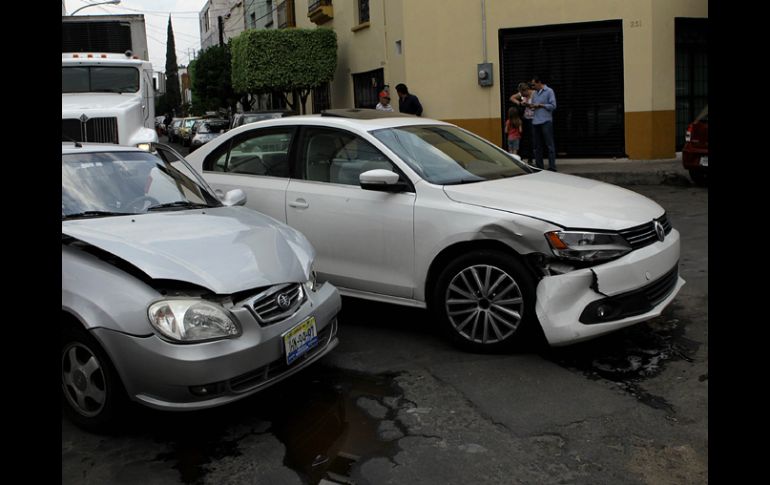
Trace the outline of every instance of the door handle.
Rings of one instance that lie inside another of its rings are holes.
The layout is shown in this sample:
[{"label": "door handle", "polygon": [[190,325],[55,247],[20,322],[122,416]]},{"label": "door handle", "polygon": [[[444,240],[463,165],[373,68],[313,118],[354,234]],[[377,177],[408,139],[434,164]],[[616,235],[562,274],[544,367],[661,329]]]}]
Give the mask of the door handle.
[{"label": "door handle", "polygon": [[298,199],[296,200],[288,203],[289,206],[294,208],[303,209],[307,208],[309,207],[309,203],[303,199]]}]

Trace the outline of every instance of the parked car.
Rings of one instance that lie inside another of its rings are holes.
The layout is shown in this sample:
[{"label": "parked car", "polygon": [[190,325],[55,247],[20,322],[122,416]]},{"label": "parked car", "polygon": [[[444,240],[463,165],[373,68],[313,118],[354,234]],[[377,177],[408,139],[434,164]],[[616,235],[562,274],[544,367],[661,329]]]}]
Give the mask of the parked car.
[{"label": "parked car", "polygon": [[707,184],[708,178],[708,164],[709,160],[708,153],[708,107],[706,105],[693,122],[688,125],[685,135],[685,144],[682,150],[682,159],[684,168],[688,170],[692,179],[696,184],[703,185]]},{"label": "parked car", "polygon": [[315,267],[322,281],[331,281],[343,295],[431,309],[456,341],[468,349],[484,351],[509,346],[540,325],[549,344],[562,345],[587,339],[660,315],[685,283],[678,273],[680,238],[661,206],[636,192],[593,180],[535,169],[485,140],[450,123],[371,110],[327,110],[323,114],[269,120],[233,129],[186,157],[213,187],[224,191],[241,188],[248,194],[248,205],[303,232],[319,252]]},{"label": "parked car", "polygon": [[251,123],[262,120],[273,119],[297,115],[296,112],[289,110],[264,110],[266,111],[247,112],[234,114],[232,119],[231,128],[235,128],[244,124]]},{"label": "parked car", "polygon": [[179,134],[179,130],[181,127],[183,119],[181,118],[173,118],[172,123],[168,126],[167,132],[168,142],[171,143],[178,141],[180,138]]},{"label": "parked car", "polygon": [[66,414],[76,423],[90,430],[109,426],[117,420],[126,398],[156,409],[178,411],[195,410],[226,404],[268,387],[318,360],[337,345],[337,314],[340,309],[340,295],[330,283],[317,284],[313,270],[314,250],[303,234],[271,218],[242,206],[246,200],[241,190],[229,191],[221,202],[201,178],[169,147],[157,146],[154,153],[113,145],[62,144],[62,287],[61,376],[62,398]]},{"label": "parked car", "polygon": [[193,134],[190,146],[190,152],[191,152],[225,132],[229,126],[229,121],[225,119],[206,119],[204,120],[199,120],[193,127]]},{"label": "parked car", "polygon": [[195,123],[203,118],[199,116],[192,117],[187,117],[183,119],[178,132],[179,142],[182,146],[190,147],[192,136],[192,129]]}]

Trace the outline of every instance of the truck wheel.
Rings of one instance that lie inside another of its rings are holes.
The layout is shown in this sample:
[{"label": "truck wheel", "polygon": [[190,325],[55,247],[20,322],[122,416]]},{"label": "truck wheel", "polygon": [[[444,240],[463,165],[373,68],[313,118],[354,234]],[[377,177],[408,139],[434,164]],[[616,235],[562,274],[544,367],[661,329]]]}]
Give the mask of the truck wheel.
[{"label": "truck wheel", "polygon": [[522,341],[528,330],[537,324],[535,313],[535,287],[532,275],[515,257],[498,251],[482,250],[464,255],[451,262],[439,275],[434,291],[432,306],[451,339],[462,348],[476,352],[494,352],[510,348],[516,343]]}]

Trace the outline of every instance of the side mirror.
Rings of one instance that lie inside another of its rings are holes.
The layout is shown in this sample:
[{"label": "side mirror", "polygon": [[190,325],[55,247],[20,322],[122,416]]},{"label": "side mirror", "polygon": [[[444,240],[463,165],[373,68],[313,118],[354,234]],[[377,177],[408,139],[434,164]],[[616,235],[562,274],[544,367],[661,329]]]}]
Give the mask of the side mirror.
[{"label": "side mirror", "polygon": [[245,194],[242,189],[233,189],[224,194],[224,196],[219,196],[225,206],[241,206],[245,205],[247,198]]},{"label": "side mirror", "polygon": [[389,170],[381,169],[375,169],[361,173],[359,177],[360,185],[362,189],[369,190],[389,192],[399,192],[405,190],[406,186],[403,182],[399,183],[399,175]]}]

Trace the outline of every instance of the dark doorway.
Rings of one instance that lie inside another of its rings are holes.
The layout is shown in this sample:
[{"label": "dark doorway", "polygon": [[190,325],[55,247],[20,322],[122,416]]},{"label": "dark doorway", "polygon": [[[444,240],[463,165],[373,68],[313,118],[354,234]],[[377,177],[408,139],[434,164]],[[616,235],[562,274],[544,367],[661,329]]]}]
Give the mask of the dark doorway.
[{"label": "dark doorway", "polygon": [[[533,75],[539,75],[547,85],[556,91],[557,108],[554,112],[554,132],[558,157],[588,157],[625,156],[623,57],[622,20],[605,21],[506,29],[499,30],[501,77],[501,116],[504,121],[508,108],[513,105],[508,98],[517,91],[518,82],[531,80]],[[524,133],[519,153],[527,159],[531,149],[531,135]]]},{"label": "dark doorway", "polygon": [[360,108],[375,109],[379,101],[378,94],[384,87],[384,69],[381,68],[370,71],[361,73],[353,74],[354,96],[354,104],[355,108]]},{"label": "dark doorway", "polygon": [[675,37],[676,51],[675,55],[676,75],[675,81],[676,91],[676,150],[680,151],[684,145],[684,138],[687,125],[692,122],[708,102],[708,19],[675,18]]}]

